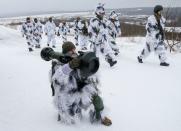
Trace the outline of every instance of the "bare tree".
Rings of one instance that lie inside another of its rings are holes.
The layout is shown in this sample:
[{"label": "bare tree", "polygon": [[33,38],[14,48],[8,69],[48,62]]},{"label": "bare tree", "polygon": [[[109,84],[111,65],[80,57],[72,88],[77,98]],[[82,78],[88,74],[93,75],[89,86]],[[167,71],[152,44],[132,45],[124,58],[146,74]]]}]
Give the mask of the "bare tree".
[{"label": "bare tree", "polygon": [[[170,52],[173,52],[171,51],[175,52],[179,51],[180,53],[181,49],[181,32],[177,32],[176,30],[176,26],[177,18],[179,17],[177,9],[176,8],[173,12],[169,6],[164,12],[164,15],[166,19],[166,21],[170,21],[171,22],[167,25],[171,26],[171,28],[167,30],[165,30],[165,33],[167,44],[169,48]],[[174,17],[174,21],[173,19]]]}]

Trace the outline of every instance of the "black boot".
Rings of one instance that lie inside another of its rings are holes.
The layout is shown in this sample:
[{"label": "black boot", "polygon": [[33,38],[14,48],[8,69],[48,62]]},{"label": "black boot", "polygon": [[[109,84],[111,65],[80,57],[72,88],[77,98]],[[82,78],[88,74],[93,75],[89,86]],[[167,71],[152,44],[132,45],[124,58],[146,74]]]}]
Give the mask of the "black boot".
[{"label": "black boot", "polygon": [[31,52],[34,50],[32,48],[28,48],[30,53]]},{"label": "black boot", "polygon": [[40,48],[40,45],[36,45],[35,48]]},{"label": "black boot", "polygon": [[61,121],[61,117],[58,113],[58,117],[57,121]]},{"label": "black boot", "polygon": [[113,57],[111,57],[108,55],[106,55],[105,59],[110,65],[110,67],[114,66],[117,62],[116,59],[114,62],[112,58]]},{"label": "black boot", "polygon": [[41,48],[41,46],[39,45],[37,45],[37,48]]},{"label": "black boot", "polygon": [[111,59],[109,59],[107,60],[110,65],[110,67],[114,66],[117,62],[116,60],[114,61]]},{"label": "black boot", "polygon": [[137,58],[139,63],[143,63],[142,59],[138,56]]},{"label": "black boot", "polygon": [[160,66],[169,66],[169,63],[163,62],[162,63],[161,61]]},{"label": "black boot", "polygon": [[117,56],[118,54],[118,52],[115,52],[114,55]]},{"label": "black boot", "polygon": [[118,49],[113,49],[114,53],[115,57],[116,56],[120,53]]}]

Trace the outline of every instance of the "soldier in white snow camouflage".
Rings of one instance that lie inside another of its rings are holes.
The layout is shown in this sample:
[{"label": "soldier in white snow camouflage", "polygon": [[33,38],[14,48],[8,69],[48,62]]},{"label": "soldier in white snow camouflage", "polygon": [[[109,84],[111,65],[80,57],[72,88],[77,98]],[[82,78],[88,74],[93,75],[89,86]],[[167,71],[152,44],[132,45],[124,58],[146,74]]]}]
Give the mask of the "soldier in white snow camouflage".
[{"label": "soldier in white snow camouflage", "polygon": [[87,24],[86,20],[79,20],[77,27],[78,25],[77,30],[78,28],[78,44],[81,48],[81,50],[87,50],[88,48],[89,41],[88,30],[88,22]]},{"label": "soldier in white snow camouflage", "polygon": [[75,45],[78,46],[78,22],[80,21],[80,17],[77,17],[75,21],[74,22],[74,28],[73,26],[74,30],[74,33]]},{"label": "soldier in white snow camouflage", "polygon": [[88,28],[88,31],[91,38],[90,40],[91,42],[91,49],[95,52],[98,57],[101,52],[104,55],[106,60],[110,65],[111,66],[115,65],[117,62],[114,57],[115,57],[114,53],[110,46],[108,42],[108,32],[106,24],[107,20],[108,19],[104,18],[105,14],[104,5],[99,3],[97,7],[96,8],[95,13],[96,17],[95,17],[90,20],[90,24]]},{"label": "soldier in white snow camouflage", "polygon": [[33,41],[33,24],[29,16],[28,18],[27,16],[26,21],[26,22],[22,24],[21,33],[22,31],[22,35],[24,38],[24,35],[27,41],[28,48],[29,52],[33,51],[34,44]]},{"label": "soldier in white snow camouflage", "polygon": [[65,42],[67,41],[67,34],[71,32],[70,31],[69,27],[65,21],[61,22],[63,23],[60,23],[58,31],[58,36],[61,36],[64,43]]},{"label": "soldier in white snow camouflage", "polygon": [[150,16],[148,19],[146,26],[147,33],[146,38],[146,45],[144,49],[143,49],[141,53],[137,58],[139,63],[143,63],[143,60],[153,51],[157,54],[160,61],[160,66],[169,66],[169,64],[165,61],[167,60],[166,53],[166,49],[164,39],[164,29],[166,20],[165,19],[162,15],[161,13],[163,9],[164,8],[160,5],[156,5],[154,9],[154,15]]},{"label": "soldier in white snow camouflage", "polygon": [[100,122],[105,125],[108,126],[112,124],[111,120],[105,116],[104,111],[104,107],[103,102],[101,98],[98,94],[99,94],[98,87],[97,89],[99,82],[98,77],[94,74],[87,77],[83,77],[79,68],[81,66],[81,62],[80,61],[77,57],[77,53],[75,51],[75,47],[73,43],[71,42],[65,42],[62,46],[62,53],[67,56],[71,56],[73,59],[66,64],[64,64],[58,61],[53,61],[53,66],[51,72],[51,81],[54,91],[53,96],[54,94],[54,102],[56,109],[57,107],[58,115],[58,121],[68,124],[73,124],[75,123],[82,118],[82,110],[89,110],[89,114],[91,122]]},{"label": "soldier in white snow camouflage", "polygon": [[109,16],[109,18],[107,22],[108,36],[108,40],[111,47],[114,52],[115,55],[118,55],[119,51],[119,50],[118,46],[116,42],[116,38],[119,36],[121,36],[121,28],[120,23],[118,17],[118,16],[115,11],[112,11]]},{"label": "soldier in white snow camouflage", "polygon": [[52,42],[52,47],[55,48],[56,42],[55,36],[56,34],[56,26],[54,22],[53,21],[52,17],[50,17],[48,21],[46,23],[44,29],[45,35],[47,35],[47,40],[48,38],[47,42],[47,46],[50,46],[50,42]]},{"label": "soldier in white snow camouflage", "polygon": [[40,20],[39,22],[37,18],[34,18],[33,27],[33,37],[35,48],[41,48],[41,45],[40,45],[42,37],[43,32],[43,28],[41,22],[40,24]]}]

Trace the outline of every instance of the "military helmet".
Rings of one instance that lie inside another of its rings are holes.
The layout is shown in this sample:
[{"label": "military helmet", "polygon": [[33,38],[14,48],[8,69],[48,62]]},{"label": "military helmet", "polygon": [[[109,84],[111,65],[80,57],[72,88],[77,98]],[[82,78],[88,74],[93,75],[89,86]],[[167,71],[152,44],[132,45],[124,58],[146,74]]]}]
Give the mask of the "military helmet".
[{"label": "military helmet", "polygon": [[160,5],[156,5],[154,8],[154,13],[158,13],[158,12],[163,10],[163,7]]},{"label": "military helmet", "polygon": [[36,18],[34,18],[34,22],[36,22],[37,24],[38,20],[37,18]]},{"label": "military helmet", "polygon": [[31,20],[29,16],[28,18],[27,16],[26,21],[30,21]]},{"label": "military helmet", "polygon": [[99,3],[95,10],[95,14],[100,15],[104,15],[105,13],[104,4]]}]

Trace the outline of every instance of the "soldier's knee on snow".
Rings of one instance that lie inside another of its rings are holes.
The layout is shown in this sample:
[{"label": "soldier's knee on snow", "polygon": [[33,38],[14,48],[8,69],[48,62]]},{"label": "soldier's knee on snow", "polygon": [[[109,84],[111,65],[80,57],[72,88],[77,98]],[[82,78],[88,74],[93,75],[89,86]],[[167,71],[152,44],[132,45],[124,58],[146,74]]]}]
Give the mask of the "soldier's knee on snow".
[{"label": "soldier's knee on snow", "polygon": [[96,112],[99,112],[103,110],[104,108],[104,106],[103,101],[101,97],[97,95],[94,95],[92,98],[92,102],[94,106]]}]

